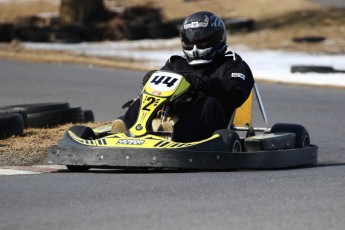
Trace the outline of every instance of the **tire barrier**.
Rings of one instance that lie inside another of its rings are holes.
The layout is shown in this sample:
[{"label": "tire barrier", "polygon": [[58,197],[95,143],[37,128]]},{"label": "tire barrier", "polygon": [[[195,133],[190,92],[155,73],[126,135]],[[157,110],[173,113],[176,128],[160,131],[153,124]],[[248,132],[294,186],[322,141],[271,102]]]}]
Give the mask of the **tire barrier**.
[{"label": "tire barrier", "polygon": [[84,122],[84,114],[81,108],[79,107],[75,107],[77,108],[71,108],[54,110],[37,113],[28,114],[28,126],[31,127],[51,127],[67,123],[80,123]]},{"label": "tire barrier", "polygon": [[230,18],[224,19],[224,23],[227,30],[234,33],[235,32],[244,32],[242,31],[248,32],[253,31],[255,28],[255,21],[251,18],[244,17],[240,17],[238,18]]},{"label": "tire barrier", "polygon": [[292,66],[291,67],[291,72],[294,73],[308,73],[312,72],[317,73],[345,73],[345,70],[339,70],[332,68],[334,67],[329,66],[325,66],[307,65],[294,65]]},{"label": "tire barrier", "polygon": [[68,123],[81,123],[94,122],[94,115],[92,110],[84,110],[80,107],[75,107],[71,108],[68,102],[63,103],[44,103],[24,104],[12,105],[0,107],[0,138],[6,138],[15,135],[23,135],[23,130],[26,128],[48,128]]},{"label": "tire barrier", "polygon": [[65,109],[70,107],[69,103],[65,102],[67,103],[44,103],[24,104],[12,105],[1,107],[0,106],[0,110],[20,111],[22,111],[28,113],[28,114],[41,112],[59,109]]},{"label": "tire barrier", "polygon": [[164,39],[169,38],[176,37],[179,35],[179,31],[174,24],[168,23],[154,23],[146,26],[147,36],[147,38],[152,39]]},{"label": "tire barrier", "polygon": [[[59,23],[58,17],[54,16],[51,18],[44,18],[37,16],[18,17],[14,24],[0,24],[0,41],[10,42],[11,40],[16,39],[23,41],[38,42],[79,43],[85,41],[120,40],[157,39],[164,39],[178,37],[180,29],[184,19],[178,19],[165,21],[160,9],[153,7],[139,6],[125,8],[122,12],[112,14],[103,21],[99,21],[85,24],[69,24],[63,25]],[[255,22],[252,18],[244,17],[226,18],[224,22],[226,29],[233,33],[238,32],[249,32],[255,30]]]},{"label": "tire barrier", "polygon": [[0,113],[0,139],[2,139],[13,136],[18,136],[23,135],[24,127],[24,123],[23,119],[21,115],[17,113]]},{"label": "tire barrier", "polygon": [[326,38],[322,36],[306,36],[302,37],[295,37],[291,40],[293,40],[293,42],[298,43],[316,43],[324,41]]},{"label": "tire barrier", "polygon": [[82,24],[61,24],[58,17],[46,18],[35,16],[20,17],[13,23],[0,24],[0,42],[9,42],[16,38],[21,41],[40,42],[78,43],[85,41],[120,40],[131,40],[145,39],[149,38],[152,39],[171,38],[179,36],[179,29],[174,22],[168,22],[164,20],[160,9],[153,7],[141,6],[127,7],[121,13],[111,13],[100,21],[96,21]]},{"label": "tire barrier", "polygon": [[11,42],[14,37],[14,25],[9,23],[3,23],[5,24],[0,24],[0,42]]},{"label": "tire barrier", "polygon": [[91,110],[84,110],[84,122],[86,123],[90,122],[94,122],[95,121],[93,111]]}]

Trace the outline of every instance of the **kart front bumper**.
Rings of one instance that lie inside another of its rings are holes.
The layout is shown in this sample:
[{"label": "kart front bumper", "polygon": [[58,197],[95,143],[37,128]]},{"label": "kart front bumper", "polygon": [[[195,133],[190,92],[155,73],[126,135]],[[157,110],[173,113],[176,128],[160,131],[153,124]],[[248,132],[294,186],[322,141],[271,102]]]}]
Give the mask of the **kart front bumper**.
[{"label": "kart front bumper", "polygon": [[180,169],[207,170],[224,170],[247,169],[274,169],[294,167],[313,165],[317,163],[318,147],[314,145],[310,145],[309,147],[301,148],[251,152],[240,152],[236,153],[219,151],[202,151],[173,149],[169,149],[113,148],[94,147],[90,148],[61,147],[55,146],[51,147],[48,152],[48,162],[52,164],[89,166],[95,168],[100,168],[104,167],[117,169],[130,168],[157,168]]}]

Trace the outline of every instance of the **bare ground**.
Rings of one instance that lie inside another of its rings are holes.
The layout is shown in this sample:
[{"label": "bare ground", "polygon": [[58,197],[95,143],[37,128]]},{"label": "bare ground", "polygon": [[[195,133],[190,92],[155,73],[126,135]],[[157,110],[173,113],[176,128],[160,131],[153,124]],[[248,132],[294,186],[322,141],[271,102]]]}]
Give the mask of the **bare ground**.
[{"label": "bare ground", "polygon": [[[314,53],[327,53],[334,54],[345,53],[345,9],[328,8],[303,0],[278,1],[274,0],[248,0],[244,1],[226,0],[196,0],[192,1],[174,0],[167,1],[153,0],[106,0],[107,7],[123,7],[135,5],[149,5],[161,8],[166,19],[173,19],[182,18],[196,11],[203,10],[211,11],[224,18],[229,17],[252,17],[256,22],[256,28],[255,32],[229,34],[228,45],[242,44],[254,49],[278,49],[309,52]],[[49,129],[27,129],[23,137],[13,137],[0,141],[0,165],[29,165],[37,163],[45,163],[48,147],[56,144],[63,134],[72,124],[69,124]],[[102,58],[76,56],[67,52],[60,52],[59,56],[53,52],[39,51],[22,49],[18,41],[8,45],[0,45],[0,58],[65,63],[81,63],[89,65],[98,65],[119,68],[133,68],[145,71],[146,67],[129,60],[118,60]],[[0,22],[13,22],[17,16],[25,16],[45,12],[58,12],[59,7],[56,0],[37,1],[28,2],[22,1],[16,1],[16,3],[0,3]],[[302,36],[321,36],[327,37],[325,42],[312,44],[306,43],[294,43],[291,38]],[[94,127],[102,124],[96,123],[86,125]]]},{"label": "bare ground", "polygon": [[[31,128],[25,129],[23,136],[11,137],[0,141],[0,166],[24,165],[41,164],[47,163],[47,155],[49,147],[57,144],[59,139],[63,136],[64,132],[70,127],[78,124],[66,124],[51,128]],[[96,122],[94,123],[81,124],[88,126],[92,128],[100,126],[106,123]]]},{"label": "bare ground", "polygon": [[[162,10],[164,17],[168,20],[172,19],[183,18],[196,11],[203,10],[208,10],[214,12],[223,18],[234,17],[249,17],[254,19],[256,23],[256,31],[249,33],[232,33],[230,32],[228,42],[230,46],[234,44],[242,44],[254,49],[279,49],[336,54],[345,52],[345,9],[325,7],[305,0],[291,0],[287,1],[265,0],[248,0],[244,1],[226,0],[188,0],[190,1],[178,0],[163,1],[155,0],[106,0],[106,6],[110,8],[116,8],[137,5],[146,5],[158,7]],[[43,1],[38,0],[28,2],[22,1],[18,1],[8,4],[0,3],[0,22],[13,22],[17,16],[30,15],[46,12],[59,12],[58,0],[49,0]],[[302,36],[323,36],[327,38],[325,42],[317,43],[294,43],[291,38]]]}]

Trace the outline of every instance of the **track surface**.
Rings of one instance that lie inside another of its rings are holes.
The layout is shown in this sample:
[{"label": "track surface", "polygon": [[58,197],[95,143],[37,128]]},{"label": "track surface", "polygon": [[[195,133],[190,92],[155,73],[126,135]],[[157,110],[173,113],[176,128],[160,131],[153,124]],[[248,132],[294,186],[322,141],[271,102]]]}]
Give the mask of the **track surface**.
[{"label": "track surface", "polygon": [[[131,172],[94,170],[87,173],[72,173],[65,171],[44,174],[5,176],[0,176],[0,229],[91,229],[314,229],[345,229],[345,147],[342,126],[343,122],[345,90],[258,83],[271,124],[278,122],[293,122],[305,125],[311,134],[312,142],[319,145],[319,164],[315,167],[284,170],[214,172]],[[0,106],[23,103],[67,101],[74,105],[94,110],[97,121],[110,120],[123,113],[120,107],[126,100],[136,96],[143,73],[102,68],[90,68],[79,65],[38,64],[0,60]],[[254,120],[260,125],[261,121],[257,116]]]}]

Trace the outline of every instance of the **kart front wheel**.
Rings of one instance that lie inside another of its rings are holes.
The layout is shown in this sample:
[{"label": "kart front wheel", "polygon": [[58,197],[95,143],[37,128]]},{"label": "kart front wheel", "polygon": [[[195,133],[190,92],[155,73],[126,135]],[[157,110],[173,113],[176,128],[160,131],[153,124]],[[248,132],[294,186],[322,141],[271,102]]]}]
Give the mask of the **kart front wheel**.
[{"label": "kart front wheel", "polygon": [[68,169],[73,172],[84,172],[88,171],[91,167],[87,166],[73,165],[66,165],[67,169]]},{"label": "kart front wheel", "polygon": [[[90,127],[84,126],[73,126],[68,129],[74,133],[74,134],[83,139],[96,139],[96,136],[94,132]],[[80,165],[66,165],[67,169],[74,172],[85,172],[87,171],[92,167]]]},{"label": "kart front wheel", "polygon": [[83,139],[96,139],[96,136],[94,132],[90,127],[77,125],[69,128],[70,132],[71,131],[77,136]]},{"label": "kart front wheel", "polygon": [[308,147],[310,144],[310,138],[309,134],[307,130],[304,126],[297,124],[277,123],[271,128],[270,133],[286,132],[287,133],[295,133],[296,137],[295,142],[295,147],[298,148]]},{"label": "kart front wheel", "polygon": [[226,146],[227,150],[231,152],[240,152],[242,151],[242,147],[240,138],[238,134],[233,130],[226,129],[222,129],[214,132],[214,134],[219,134],[221,137]]}]

